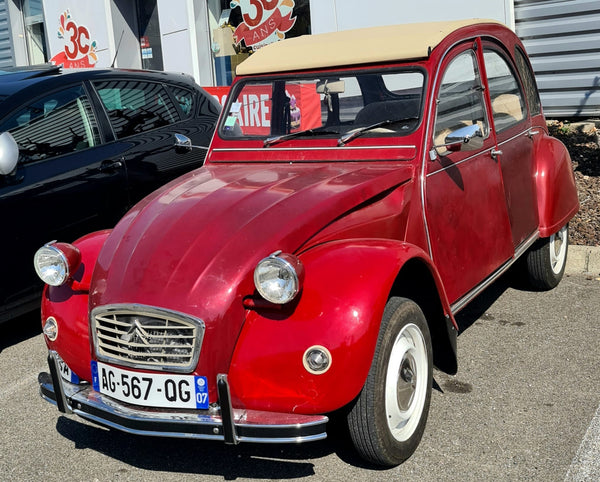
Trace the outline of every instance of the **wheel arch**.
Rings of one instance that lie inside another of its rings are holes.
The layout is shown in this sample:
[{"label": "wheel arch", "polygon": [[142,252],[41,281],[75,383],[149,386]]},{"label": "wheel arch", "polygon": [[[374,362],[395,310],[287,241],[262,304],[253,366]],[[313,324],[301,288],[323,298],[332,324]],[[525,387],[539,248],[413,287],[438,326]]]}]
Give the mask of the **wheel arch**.
[{"label": "wheel arch", "polygon": [[443,288],[432,272],[432,268],[422,258],[411,258],[403,264],[389,294],[389,298],[396,296],[407,298],[415,302],[422,310],[426,318],[432,339],[433,357],[434,365],[443,372],[450,374],[455,374],[458,368],[457,353],[457,326],[452,316],[448,305],[444,301]]},{"label": "wheel arch", "polygon": [[540,237],[545,238],[555,233],[566,224],[579,211],[579,205],[575,180],[570,156],[568,151],[561,141],[548,135],[543,135],[537,142],[535,148],[535,180],[537,193]]}]

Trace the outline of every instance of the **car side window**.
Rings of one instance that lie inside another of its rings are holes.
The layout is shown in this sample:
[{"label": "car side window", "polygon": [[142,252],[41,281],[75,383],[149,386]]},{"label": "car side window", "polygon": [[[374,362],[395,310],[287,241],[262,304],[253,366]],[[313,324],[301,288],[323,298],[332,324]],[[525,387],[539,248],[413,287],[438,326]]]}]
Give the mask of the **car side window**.
[{"label": "car side window", "polygon": [[192,117],[194,113],[195,104],[194,103],[194,96],[193,92],[183,88],[173,86],[169,86],[169,88],[173,94],[180,108],[185,120]]},{"label": "car side window", "polygon": [[488,80],[489,90],[495,127],[498,132],[517,124],[526,118],[527,112],[523,95],[517,78],[506,60],[497,52],[490,50],[484,50],[484,59]]},{"label": "car side window", "polygon": [[[438,95],[438,102],[434,134],[434,145],[439,146],[446,144],[446,138],[450,133],[469,125],[479,125],[483,138],[487,137],[489,133],[489,127],[484,105],[483,89],[475,55],[471,49],[460,54],[447,66]],[[480,147],[481,143],[467,143],[462,146],[461,151],[475,150]]]},{"label": "car side window", "polygon": [[66,154],[96,146],[101,143],[97,122],[89,101],[82,86],[78,85],[67,89],[56,92],[36,100],[9,117],[0,127],[0,132],[9,131],[19,146],[20,162],[25,163],[33,162]]},{"label": "car side window", "polygon": [[95,82],[94,85],[105,108],[116,137],[120,139],[123,138],[169,125],[180,120],[176,109],[162,84],[129,80],[111,81]]},{"label": "car side window", "polygon": [[517,67],[523,83],[530,110],[532,116],[539,115],[541,112],[541,103],[534,75],[524,53],[517,47],[515,50],[515,58]]}]

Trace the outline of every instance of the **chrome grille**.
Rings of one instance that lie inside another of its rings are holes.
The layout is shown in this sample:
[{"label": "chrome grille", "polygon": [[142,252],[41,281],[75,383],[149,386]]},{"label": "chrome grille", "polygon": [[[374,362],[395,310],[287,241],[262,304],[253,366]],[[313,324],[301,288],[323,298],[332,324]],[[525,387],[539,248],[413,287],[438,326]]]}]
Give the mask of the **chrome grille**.
[{"label": "chrome grille", "polygon": [[131,367],[165,371],[190,372],[196,367],[204,334],[204,324],[201,320],[179,313],[163,309],[141,305],[108,305],[95,308],[90,315],[96,353],[98,360]]}]

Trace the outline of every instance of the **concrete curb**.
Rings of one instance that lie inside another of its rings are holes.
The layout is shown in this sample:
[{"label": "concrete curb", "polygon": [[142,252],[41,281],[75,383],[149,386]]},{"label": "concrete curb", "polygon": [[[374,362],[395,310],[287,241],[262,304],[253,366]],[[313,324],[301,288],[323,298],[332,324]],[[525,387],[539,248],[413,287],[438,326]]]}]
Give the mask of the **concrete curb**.
[{"label": "concrete curb", "polygon": [[600,276],[600,246],[588,246],[570,245],[569,248],[567,260],[567,264],[565,270],[565,274],[586,274],[596,276]]}]

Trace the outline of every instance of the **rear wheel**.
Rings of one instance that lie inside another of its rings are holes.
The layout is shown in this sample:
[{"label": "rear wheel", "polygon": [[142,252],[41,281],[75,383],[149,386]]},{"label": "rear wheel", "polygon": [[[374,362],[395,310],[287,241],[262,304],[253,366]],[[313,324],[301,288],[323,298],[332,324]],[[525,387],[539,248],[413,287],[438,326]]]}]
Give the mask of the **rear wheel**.
[{"label": "rear wheel", "polygon": [[529,280],[532,287],[542,290],[548,290],[557,286],[562,279],[566,265],[568,250],[568,225],[565,225],[561,230],[547,238],[543,238],[537,241],[526,255],[526,263]]},{"label": "rear wheel", "polygon": [[389,300],[385,308],[374,358],[365,385],[346,418],[353,443],[359,454],[366,460],[377,465],[390,466],[398,465],[410,457],[417,447],[423,434],[428,414],[432,387],[432,351],[430,333],[424,316],[418,305],[407,299],[394,297]]}]

